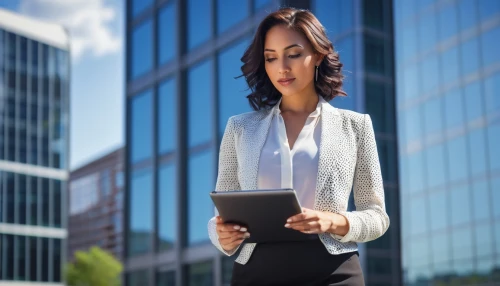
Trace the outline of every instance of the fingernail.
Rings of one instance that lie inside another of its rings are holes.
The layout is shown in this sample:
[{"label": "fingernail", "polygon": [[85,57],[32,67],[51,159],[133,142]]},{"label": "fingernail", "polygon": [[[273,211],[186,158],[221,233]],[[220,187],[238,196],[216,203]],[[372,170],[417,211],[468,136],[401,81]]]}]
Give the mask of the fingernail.
[{"label": "fingernail", "polygon": [[248,230],[244,227],[240,229],[241,232],[245,232]]},{"label": "fingernail", "polygon": [[234,228],[235,229],[237,230],[240,229],[240,226],[235,225]]},{"label": "fingernail", "polygon": [[291,219],[288,219],[287,222],[291,222]]},{"label": "fingernail", "polygon": [[286,223],[288,224],[285,224],[285,228],[286,226],[287,228],[290,227],[290,224]]},{"label": "fingernail", "polygon": [[249,233],[245,233],[244,236],[245,238],[249,238],[250,236],[250,234]]}]

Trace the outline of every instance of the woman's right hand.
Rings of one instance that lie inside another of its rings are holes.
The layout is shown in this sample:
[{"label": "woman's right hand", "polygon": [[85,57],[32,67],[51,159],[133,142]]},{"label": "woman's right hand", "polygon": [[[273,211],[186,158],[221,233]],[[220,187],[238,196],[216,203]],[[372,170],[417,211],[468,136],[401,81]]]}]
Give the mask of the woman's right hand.
[{"label": "woman's right hand", "polygon": [[222,247],[225,251],[230,252],[239,246],[246,238],[250,237],[250,233],[248,233],[246,228],[235,224],[225,223],[220,216],[216,216],[216,230],[219,238],[218,239]]}]

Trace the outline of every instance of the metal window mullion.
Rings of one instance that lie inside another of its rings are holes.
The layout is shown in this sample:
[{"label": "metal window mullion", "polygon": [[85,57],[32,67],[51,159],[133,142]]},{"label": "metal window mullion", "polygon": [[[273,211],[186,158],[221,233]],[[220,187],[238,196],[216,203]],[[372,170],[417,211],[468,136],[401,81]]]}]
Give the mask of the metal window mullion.
[{"label": "metal window mullion", "polygon": [[48,70],[47,68],[48,74],[48,82],[49,86],[48,91],[49,95],[48,96],[49,104],[48,113],[48,128],[49,132],[48,137],[48,166],[52,168],[54,166],[52,150],[53,138],[53,133],[54,113],[53,111],[55,107],[54,104],[54,79],[52,75],[56,71],[54,70],[55,54],[55,48],[49,46],[48,55]]},{"label": "metal window mullion", "polygon": [[15,154],[14,161],[20,162],[20,117],[20,83],[20,36],[16,35],[15,54],[15,112],[15,117],[14,121],[15,131]]},{"label": "metal window mullion", "polygon": [[43,118],[43,66],[44,61],[42,60],[43,54],[43,46],[38,42],[38,57],[39,61],[38,68],[38,73],[37,78],[38,82],[38,86],[37,90],[38,94],[37,96],[38,100],[38,118],[37,123],[38,129],[37,140],[38,144],[37,153],[38,156],[37,165],[42,165],[42,151],[43,143],[42,145],[43,138],[42,134],[43,134],[42,124]]}]

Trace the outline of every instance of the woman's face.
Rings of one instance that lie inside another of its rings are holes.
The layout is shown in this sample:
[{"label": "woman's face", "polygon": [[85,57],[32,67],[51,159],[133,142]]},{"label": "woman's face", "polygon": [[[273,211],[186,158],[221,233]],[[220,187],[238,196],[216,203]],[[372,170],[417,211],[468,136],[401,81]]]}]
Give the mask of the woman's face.
[{"label": "woman's face", "polygon": [[298,32],[287,28],[281,25],[276,25],[268,31],[265,38],[264,49],[265,69],[268,76],[275,87],[284,96],[290,96],[307,92],[314,92],[314,86],[315,66],[320,64],[321,60],[319,56],[313,50],[311,45],[305,36]]}]

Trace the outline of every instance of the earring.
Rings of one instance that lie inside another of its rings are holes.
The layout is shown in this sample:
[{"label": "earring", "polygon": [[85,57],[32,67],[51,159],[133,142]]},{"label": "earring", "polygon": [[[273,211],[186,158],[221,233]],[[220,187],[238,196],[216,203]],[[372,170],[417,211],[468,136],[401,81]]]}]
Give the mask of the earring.
[{"label": "earring", "polygon": [[318,79],[318,66],[316,66],[315,75],[315,81],[319,80]]}]

